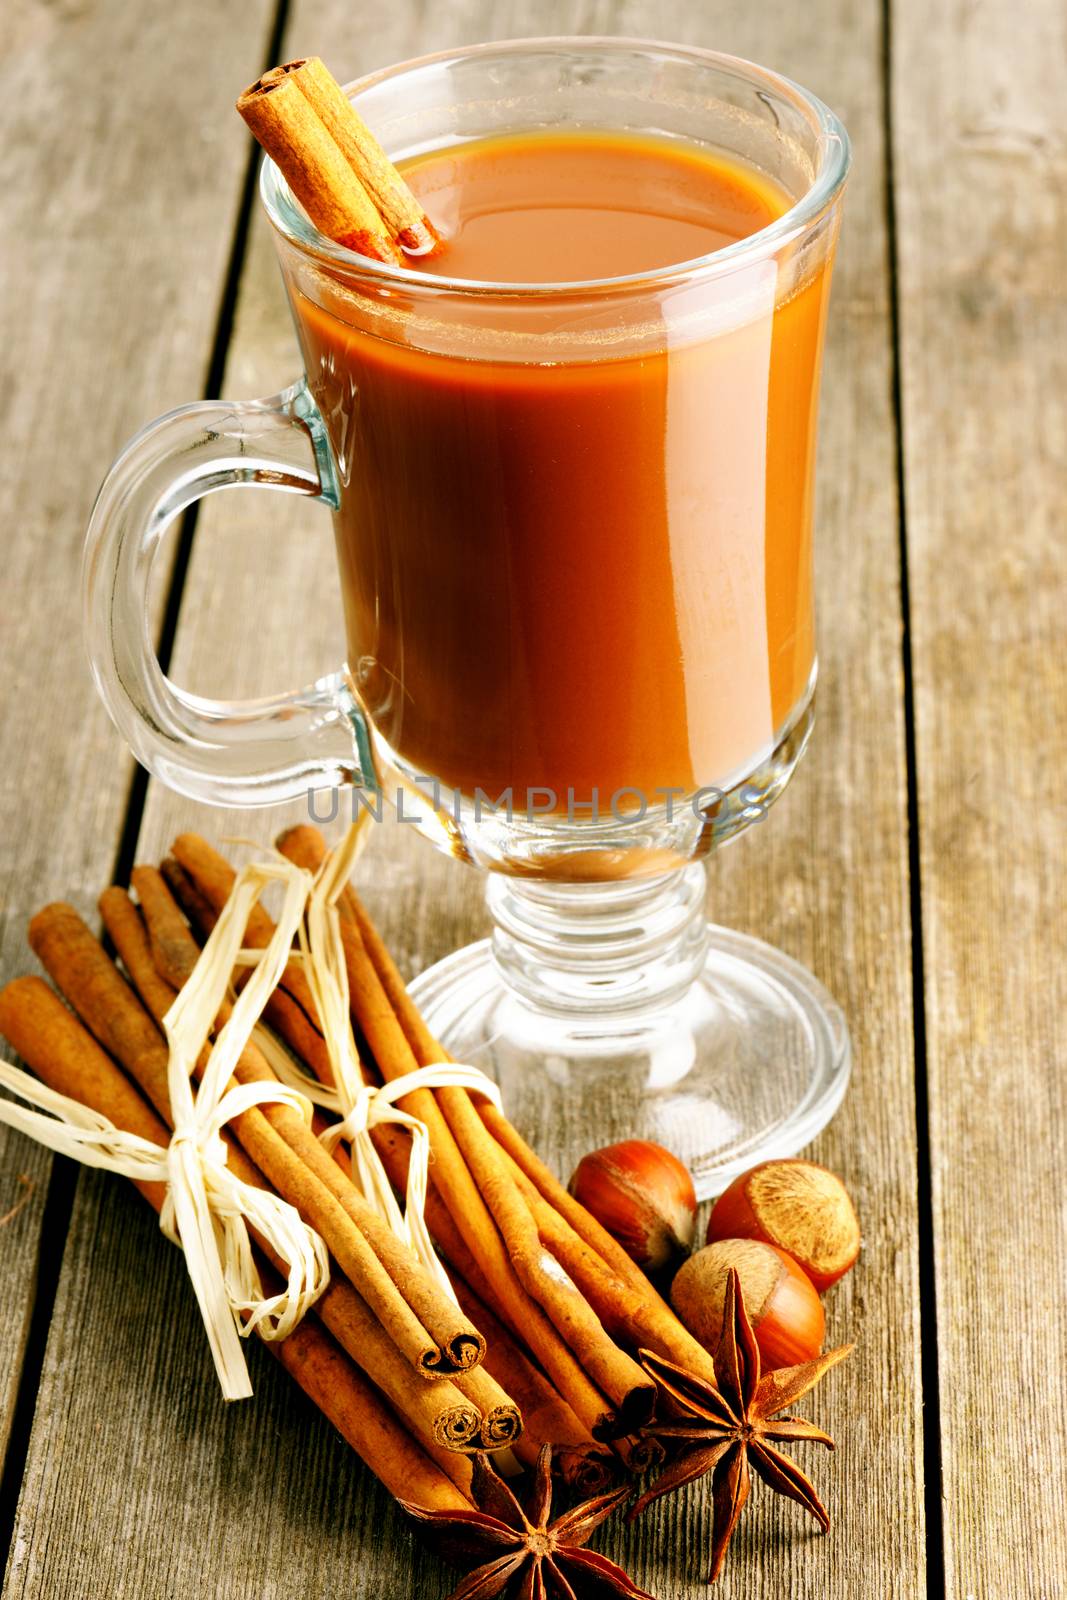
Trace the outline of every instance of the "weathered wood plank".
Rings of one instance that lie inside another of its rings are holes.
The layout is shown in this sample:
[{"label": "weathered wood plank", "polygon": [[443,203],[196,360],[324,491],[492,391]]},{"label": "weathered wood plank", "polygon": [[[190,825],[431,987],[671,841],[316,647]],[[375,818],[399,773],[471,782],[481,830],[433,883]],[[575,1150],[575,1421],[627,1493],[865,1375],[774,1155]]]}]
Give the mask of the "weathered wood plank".
[{"label": "weathered wood plank", "polygon": [[[12,86],[0,105],[0,147],[17,155],[6,171],[0,334],[8,374],[2,408],[5,461],[3,759],[0,786],[0,982],[29,966],[24,924],[37,905],[61,895],[88,910],[116,852],[133,765],[94,692],[82,652],[78,568],[84,528],[97,484],[120,443],[147,417],[202,391],[246,159],[245,142],[213,109],[229,94],[235,50],[263,51],[273,4],[262,0],[226,16],[152,3],[132,8],[116,0],[65,8],[28,0],[6,15],[5,62]],[[23,1175],[34,1185],[31,1203],[0,1231],[0,1270],[11,1310],[0,1331],[0,1442],[5,1442],[36,1276],[37,1242],[50,1164],[38,1148],[0,1129],[0,1216],[24,1194]]]},{"label": "weathered wood plank", "polygon": [[[967,9],[902,0],[895,7],[893,77],[905,466],[919,801],[928,1069],[933,1162],[947,1594],[1064,1594],[1067,1542],[1062,1517],[1048,1514],[1067,1494],[1062,1286],[1067,1280],[1063,1169],[1067,1093],[1058,1052],[1065,1004],[1067,753],[1067,570],[1063,557],[1067,498],[1067,293],[1063,249],[1067,220],[1067,156],[1062,123],[1063,7],[1035,2],[1024,15],[988,0]],[[983,1448],[984,1421],[999,1418],[996,1451]]]},{"label": "weathered wood plank", "polygon": [[[866,1224],[867,1255],[854,1280],[835,1291],[830,1330],[836,1339],[859,1335],[856,1361],[833,1376],[813,1407],[842,1449],[835,1461],[814,1463],[838,1522],[829,1544],[811,1536],[791,1507],[755,1494],[723,1595],[742,1595],[758,1580],[797,1598],[863,1594],[916,1596],[922,1588],[908,908],[878,36],[871,14],[858,16],[841,0],[789,20],[735,7],[714,26],[682,3],[492,5],[490,0],[427,15],[407,5],[361,15],[358,40],[347,8],[294,6],[293,48],[318,48],[344,71],[464,40],[524,33],[611,31],[676,37],[745,53],[785,68],[824,93],[845,114],[857,143],[856,171],[834,305],[823,427],[820,538],[823,682],[820,729],[804,771],[773,819],[713,868],[712,906],[723,920],[764,934],[812,965],[847,1006],[857,1049],[857,1084],[820,1152],[854,1184]],[[238,1413],[224,1412],[184,1296],[178,1262],[151,1238],[151,1220],[133,1229],[132,1201],[87,1197],[71,1237],[8,1591],[21,1597],[75,1596],[86,1574],[105,1570],[114,1596],[151,1599],[198,1592],[241,1600],[277,1592],[278,1552],[261,1535],[275,1521],[279,1489],[266,1453],[278,1440],[285,1473],[285,1581],[309,1594],[348,1592],[393,1600],[447,1591],[444,1571],[425,1559],[413,1567],[406,1528],[256,1352],[257,1401]],[[334,666],[341,638],[328,522],[319,507],[229,496],[205,509],[192,562],[177,642],[176,672],[189,685],[208,693],[267,692]],[[400,828],[383,828],[374,841],[365,871],[368,899],[392,945],[412,974],[484,929],[479,880]],[[601,1544],[665,1600],[703,1594],[707,1496],[692,1492]],[[293,376],[294,345],[267,239],[257,233],[243,284],[226,390],[241,396],[268,392]],[[277,815],[208,813],[151,786],[141,846],[156,856],[179,826],[267,839],[283,820]],[[166,1389],[148,1368],[138,1339],[109,1336],[110,1319],[146,1316],[144,1252],[175,1293],[183,1334],[152,1349],[174,1352]],[[174,1394],[196,1406],[196,1472],[183,1473],[191,1430]],[[76,1304],[85,1330],[81,1349],[70,1348],[59,1334]],[[46,1536],[79,1522],[75,1551]],[[154,1515],[170,1506],[177,1532],[154,1532]],[[139,1549],[129,1532],[153,1524],[151,1542]],[[84,1460],[79,1442],[92,1433],[93,1461]],[[243,1468],[227,1487],[236,1449]],[[138,1470],[131,1484],[127,1460],[137,1450]],[[92,1521],[77,1518],[92,1495]]]}]

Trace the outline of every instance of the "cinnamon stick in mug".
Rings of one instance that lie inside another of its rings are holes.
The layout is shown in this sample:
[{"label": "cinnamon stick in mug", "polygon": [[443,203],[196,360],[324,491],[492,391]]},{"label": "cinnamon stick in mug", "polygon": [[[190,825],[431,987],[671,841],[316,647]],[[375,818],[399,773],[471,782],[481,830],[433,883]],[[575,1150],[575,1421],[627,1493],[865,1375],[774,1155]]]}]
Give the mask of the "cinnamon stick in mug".
[{"label": "cinnamon stick in mug", "polygon": [[404,263],[402,249],[420,256],[436,252],[440,236],[396,167],[319,57],[300,58],[270,69],[238,97],[237,109],[260,144],[273,159],[312,221],[325,235],[356,252],[387,263]]},{"label": "cinnamon stick in mug", "polygon": [[402,263],[404,258],[367,191],[294,77],[274,68],[241,93],[236,107],[257,140],[279,167],[298,201],[321,232],[349,249],[382,262]]},{"label": "cinnamon stick in mug", "polygon": [[369,195],[389,233],[405,251],[425,256],[439,248],[439,236],[421,205],[366,123],[354,109],[345,92],[319,57],[297,59],[271,70],[260,83],[285,75],[292,78],[334,140],[365,191]]}]

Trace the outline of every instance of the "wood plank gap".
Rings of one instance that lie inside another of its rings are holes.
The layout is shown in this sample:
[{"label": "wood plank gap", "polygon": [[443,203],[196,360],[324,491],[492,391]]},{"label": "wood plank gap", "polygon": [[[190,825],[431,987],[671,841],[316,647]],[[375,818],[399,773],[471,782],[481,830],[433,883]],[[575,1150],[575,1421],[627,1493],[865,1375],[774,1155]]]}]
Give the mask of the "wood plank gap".
[{"label": "wood plank gap", "polygon": [[944,1600],[946,1589],[943,1517],[943,1481],[937,1303],[926,1024],[919,801],[909,579],[903,397],[902,392],[895,152],[892,95],[892,0],[881,0],[882,26],[881,70],[886,186],[886,213],[889,295],[891,397],[897,477],[901,616],[901,648],[904,718],[912,978],[917,1189],[918,1263],[922,1337],[920,1374],[923,1409],[923,1455],[928,1600]]},{"label": "wood plank gap", "polygon": [[78,1174],[76,1164],[56,1156],[52,1162],[40,1231],[32,1305],[27,1321],[15,1399],[0,1478],[0,1558],[6,1566],[30,1441],[47,1342],[71,1219]]},{"label": "wood plank gap", "polygon": [[[225,371],[227,353],[233,332],[240,283],[245,263],[259,175],[259,148],[252,142],[250,147],[204,383],[202,399],[218,399]],[[167,673],[172,659],[186,577],[188,573],[200,510],[200,500],[194,502],[182,516],[157,641],[157,656],[161,669]],[[149,772],[139,763],[134,763],[114,863],[111,882],[126,884],[134,864],[149,782]],[[289,18],[290,0],[278,0],[262,70],[266,71],[278,62]]]}]

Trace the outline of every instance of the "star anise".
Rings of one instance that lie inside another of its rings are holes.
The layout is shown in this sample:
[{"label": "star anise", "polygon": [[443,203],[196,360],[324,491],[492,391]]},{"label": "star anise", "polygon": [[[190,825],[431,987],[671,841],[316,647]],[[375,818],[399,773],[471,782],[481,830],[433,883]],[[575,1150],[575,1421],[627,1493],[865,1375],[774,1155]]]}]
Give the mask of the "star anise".
[{"label": "star anise", "polygon": [[840,1347],[811,1362],[771,1371],[761,1378],[759,1352],[740,1291],[737,1272],[731,1267],[725,1291],[722,1330],[714,1359],[717,1386],[648,1351],[641,1351],[642,1364],[681,1413],[683,1420],[653,1423],[648,1431],[667,1444],[682,1447],[652,1487],[637,1500],[630,1514],[631,1519],[664,1494],[712,1472],[714,1514],[710,1581],[717,1577],[741,1511],[750,1491],[750,1468],[773,1489],[803,1504],[826,1531],[830,1520],[811,1482],[792,1460],[774,1445],[773,1440],[810,1440],[834,1449],[832,1439],[808,1421],[778,1414],[814,1387],[824,1374],[851,1351],[852,1345]]},{"label": "star anise", "polygon": [[584,1597],[620,1597],[624,1600],[654,1600],[612,1561],[583,1547],[595,1529],[632,1494],[625,1486],[597,1496],[552,1519],[551,1447],[546,1445],[540,1450],[528,1506],[525,1510],[483,1452],[474,1456],[472,1492],[479,1509],[453,1512],[429,1511],[401,1500],[406,1512],[432,1529],[440,1552],[458,1563],[481,1560],[452,1593],[448,1600],[494,1600],[504,1596],[519,1600],[580,1600]]}]

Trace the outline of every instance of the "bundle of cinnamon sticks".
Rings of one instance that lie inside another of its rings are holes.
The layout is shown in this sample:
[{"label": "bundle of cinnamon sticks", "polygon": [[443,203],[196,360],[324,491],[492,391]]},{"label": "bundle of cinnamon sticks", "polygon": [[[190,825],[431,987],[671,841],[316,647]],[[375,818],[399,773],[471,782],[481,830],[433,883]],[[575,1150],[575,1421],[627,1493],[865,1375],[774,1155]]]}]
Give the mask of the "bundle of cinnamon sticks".
[{"label": "bundle of cinnamon sticks", "polygon": [[[330,1155],[317,1137],[329,1124],[319,1113],[311,1128],[289,1103],[262,1103],[236,1115],[227,1129],[228,1163],[241,1179],[285,1197],[327,1244],[331,1258],[331,1283],[296,1331],[270,1348],[392,1492],[433,1510],[470,1504],[470,1451],[512,1446],[521,1463],[532,1463],[547,1442],[566,1481],[592,1494],[623,1470],[641,1472],[658,1458],[659,1447],[640,1433],[653,1414],[654,1387],[633,1356],[643,1346],[713,1379],[713,1363],[613,1238],[572,1198],[490,1100],[454,1086],[416,1089],[398,1103],[428,1129],[432,1157],[425,1220],[454,1287],[457,1304],[363,1198],[341,1145]],[[50,905],[31,919],[29,941],[74,1014],[39,977],[18,978],[0,992],[0,1030],[44,1083],[155,1144],[166,1147],[173,1124],[167,1085],[168,1048],[159,1024],[190,976],[234,885],[235,869],[204,840],[185,833],[161,867],[135,867],[130,888],[107,888],[99,908],[123,970],[69,905]],[[395,965],[355,891],[348,885],[338,904],[353,1023],[362,1046],[360,1068],[367,1084],[385,1084],[446,1057],[411,1001]],[[268,1003],[264,1019],[311,1079],[331,1083],[330,1057],[304,970],[294,958]],[[377,1151],[398,1194],[405,1188],[411,1134],[397,1123],[381,1123],[372,1130]],[[328,850],[318,830],[303,825],[282,835],[277,846],[291,862],[315,874]],[[249,1042],[236,1065],[236,1081],[256,1084],[275,1078],[265,1054]],[[246,925],[246,945],[265,948],[275,929],[265,909],[257,906]],[[267,1284],[286,1266],[257,1238],[260,1273]],[[137,1185],[158,1211],[165,1197],[162,1184]],[[199,1077],[210,1055],[210,1042],[195,1069]]]}]

